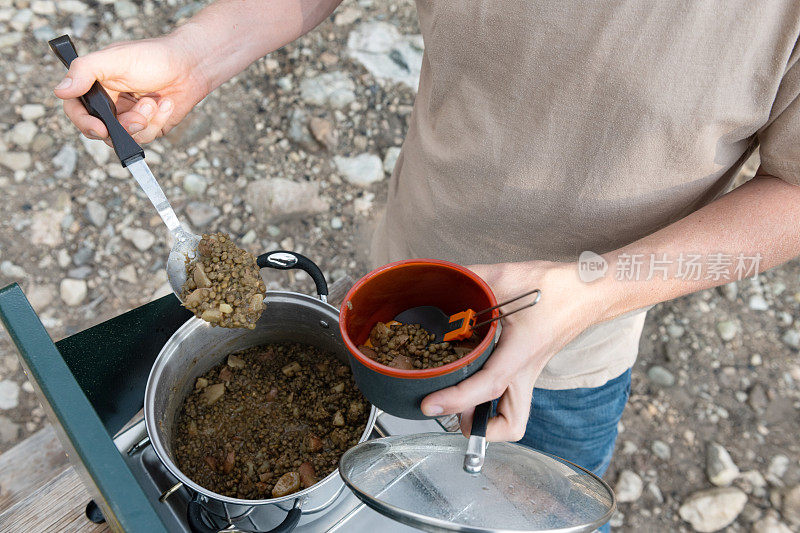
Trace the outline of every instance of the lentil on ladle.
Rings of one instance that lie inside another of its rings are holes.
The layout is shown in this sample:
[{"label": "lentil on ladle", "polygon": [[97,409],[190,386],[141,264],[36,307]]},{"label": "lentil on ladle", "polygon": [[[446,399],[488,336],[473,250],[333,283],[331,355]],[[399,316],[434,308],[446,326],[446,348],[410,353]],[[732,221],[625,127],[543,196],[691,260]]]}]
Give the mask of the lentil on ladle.
[{"label": "lentil on ladle", "polygon": [[237,247],[227,234],[222,233],[204,234],[198,246],[197,255],[194,261],[186,261],[187,280],[182,289],[181,298],[185,307],[202,319],[219,326],[231,328],[254,328],[265,307],[264,300],[266,289],[253,255]]}]

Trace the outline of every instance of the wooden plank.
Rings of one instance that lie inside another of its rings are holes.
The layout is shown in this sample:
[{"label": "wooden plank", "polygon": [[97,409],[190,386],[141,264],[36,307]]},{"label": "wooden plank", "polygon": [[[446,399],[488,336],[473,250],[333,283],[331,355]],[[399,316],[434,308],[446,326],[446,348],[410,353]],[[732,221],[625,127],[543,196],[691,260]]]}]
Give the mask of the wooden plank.
[{"label": "wooden plank", "polygon": [[24,499],[68,468],[68,460],[51,426],[48,425],[0,456],[0,513]]},{"label": "wooden plank", "polygon": [[94,524],[85,517],[84,510],[91,498],[82,483],[76,472],[70,467],[42,486],[31,495],[0,514],[0,531],[74,533],[72,532],[91,533],[110,531],[106,524]]}]

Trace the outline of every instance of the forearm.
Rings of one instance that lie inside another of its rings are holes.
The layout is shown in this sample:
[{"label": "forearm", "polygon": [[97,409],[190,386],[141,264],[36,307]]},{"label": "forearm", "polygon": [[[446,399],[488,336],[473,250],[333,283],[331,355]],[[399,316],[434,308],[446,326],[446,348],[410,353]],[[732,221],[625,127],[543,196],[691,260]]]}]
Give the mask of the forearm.
[{"label": "forearm", "polygon": [[337,7],[342,0],[216,0],[169,35],[194,56],[201,76],[208,81],[211,91],[243,70],[255,60],[293,41],[318,25]]},{"label": "forearm", "polygon": [[[608,271],[596,288],[608,307],[603,310],[603,319],[610,319],[630,311],[756,274],[787,261],[800,254],[800,188],[770,176],[759,176],[688,216],[638,241],[602,256],[608,263]],[[699,274],[690,271],[688,261],[699,256],[702,269]],[[632,270],[637,258],[642,264],[638,276]],[[651,262],[654,258],[660,267],[651,276]]]}]

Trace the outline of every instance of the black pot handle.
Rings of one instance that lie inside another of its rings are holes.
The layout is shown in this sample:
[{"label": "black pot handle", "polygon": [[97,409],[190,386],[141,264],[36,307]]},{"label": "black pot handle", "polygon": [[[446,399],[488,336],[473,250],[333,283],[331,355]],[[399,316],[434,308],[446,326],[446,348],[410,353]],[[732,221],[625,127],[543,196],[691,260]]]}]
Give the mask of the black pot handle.
[{"label": "black pot handle", "polygon": [[[224,529],[213,528],[206,525],[202,519],[202,505],[196,499],[192,499],[188,504],[187,513],[187,520],[193,533],[225,533]],[[291,533],[296,527],[301,517],[302,512],[299,506],[295,505],[288,513],[283,522],[271,530],[262,533]],[[248,532],[248,530],[237,528],[237,531]],[[250,533],[261,533],[251,531]]]},{"label": "black pot handle", "polygon": [[489,419],[491,414],[492,402],[488,401],[478,405],[475,409],[470,434],[481,437],[485,437]]},{"label": "black pot handle", "polygon": [[[103,87],[96,81],[86,94],[78,97],[90,115],[97,117],[103,122],[107,129],[115,151],[123,166],[127,165],[144,158],[144,151],[133,139],[116,118],[116,109],[114,103]],[[72,62],[78,55],[73,43],[68,35],[63,35],[49,41],[50,48],[62,63],[68,68]]]},{"label": "black pot handle", "polygon": [[327,283],[321,269],[312,261],[306,257],[298,253],[284,250],[278,250],[261,254],[257,259],[257,264],[259,268],[263,268],[267,267],[281,270],[300,269],[309,274],[315,283],[317,292],[320,297],[323,301],[327,301],[328,291]]}]

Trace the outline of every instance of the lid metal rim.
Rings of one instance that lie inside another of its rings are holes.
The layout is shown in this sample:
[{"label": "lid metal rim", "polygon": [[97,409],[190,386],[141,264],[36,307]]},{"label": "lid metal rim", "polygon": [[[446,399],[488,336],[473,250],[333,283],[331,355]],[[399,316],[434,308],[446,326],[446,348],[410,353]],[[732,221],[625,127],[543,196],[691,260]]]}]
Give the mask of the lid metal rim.
[{"label": "lid metal rim", "polygon": [[[616,496],[608,484],[600,477],[583,467],[572,462],[552,454],[538,450],[532,450],[538,453],[553,458],[570,465],[598,480],[611,496],[611,505],[606,513],[600,518],[589,524],[568,527],[530,530],[512,529],[503,529],[464,525],[426,516],[392,505],[374,498],[358,488],[341,467],[344,460],[349,455],[358,447],[365,445],[373,445],[378,442],[391,439],[398,440],[398,436],[370,440],[360,443],[344,453],[340,459],[339,470],[342,479],[358,498],[371,508],[389,518],[413,527],[424,528],[428,531],[445,530],[472,533],[581,533],[594,531],[603,524],[607,523],[617,508],[617,501]],[[449,433],[426,433],[431,436],[447,435]],[[415,434],[419,436],[426,434]]]}]

